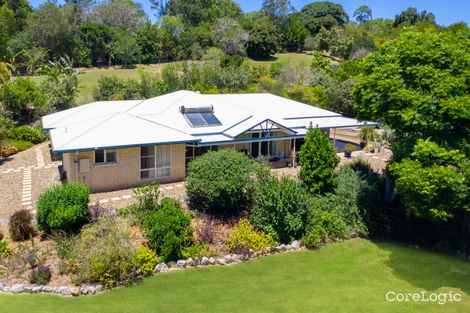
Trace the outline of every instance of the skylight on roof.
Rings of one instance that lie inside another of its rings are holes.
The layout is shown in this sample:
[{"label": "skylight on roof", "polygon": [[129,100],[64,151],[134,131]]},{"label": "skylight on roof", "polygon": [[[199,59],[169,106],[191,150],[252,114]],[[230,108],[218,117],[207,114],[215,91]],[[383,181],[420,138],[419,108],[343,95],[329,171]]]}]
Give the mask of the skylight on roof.
[{"label": "skylight on roof", "polygon": [[179,109],[185,118],[192,127],[198,127],[217,126],[222,125],[218,118],[214,115],[213,110],[213,105],[208,105],[200,106],[195,105],[193,106],[181,106]]}]

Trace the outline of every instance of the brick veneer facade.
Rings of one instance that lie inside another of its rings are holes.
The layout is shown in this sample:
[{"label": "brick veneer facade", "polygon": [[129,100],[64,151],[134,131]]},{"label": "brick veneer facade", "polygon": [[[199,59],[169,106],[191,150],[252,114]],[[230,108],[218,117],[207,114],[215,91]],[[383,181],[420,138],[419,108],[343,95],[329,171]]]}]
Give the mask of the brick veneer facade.
[{"label": "brick veneer facade", "polygon": [[[90,188],[92,192],[96,192],[107,191],[137,186],[153,180],[142,180],[140,176],[141,168],[141,160],[140,147],[116,149],[117,155],[117,162],[113,163],[96,164],[94,151],[90,151],[74,153],[63,153],[63,165],[67,175],[67,180],[70,181],[86,183]],[[185,144],[178,144],[176,145],[170,145],[170,177],[156,179],[161,183],[165,183],[179,181],[183,180],[185,176]],[[89,159],[89,170],[84,172],[80,172],[80,159]]]}]

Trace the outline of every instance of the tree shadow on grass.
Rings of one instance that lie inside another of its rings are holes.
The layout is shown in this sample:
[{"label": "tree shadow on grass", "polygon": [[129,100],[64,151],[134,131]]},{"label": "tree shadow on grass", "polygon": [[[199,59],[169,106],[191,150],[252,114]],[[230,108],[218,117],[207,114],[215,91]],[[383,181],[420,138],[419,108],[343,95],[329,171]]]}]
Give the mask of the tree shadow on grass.
[{"label": "tree shadow on grass", "polygon": [[271,55],[269,57],[265,58],[251,57],[252,60],[257,61],[277,61],[278,59],[278,57]]},{"label": "tree shadow on grass", "polygon": [[458,258],[454,256],[424,249],[411,248],[405,245],[376,240],[372,242],[380,249],[389,252],[389,257],[384,264],[393,270],[393,275],[402,280],[406,281],[412,285],[427,291],[432,292],[442,287],[457,288],[469,295],[470,293],[470,262]]}]

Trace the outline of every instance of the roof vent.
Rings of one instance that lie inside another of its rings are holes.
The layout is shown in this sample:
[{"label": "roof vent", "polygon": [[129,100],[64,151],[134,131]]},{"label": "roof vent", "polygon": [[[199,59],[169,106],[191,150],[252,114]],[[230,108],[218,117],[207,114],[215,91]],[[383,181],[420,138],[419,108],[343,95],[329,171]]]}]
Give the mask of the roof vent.
[{"label": "roof vent", "polygon": [[179,109],[180,113],[186,114],[189,113],[213,113],[214,111],[214,109],[212,105],[187,105],[183,106],[180,106]]}]

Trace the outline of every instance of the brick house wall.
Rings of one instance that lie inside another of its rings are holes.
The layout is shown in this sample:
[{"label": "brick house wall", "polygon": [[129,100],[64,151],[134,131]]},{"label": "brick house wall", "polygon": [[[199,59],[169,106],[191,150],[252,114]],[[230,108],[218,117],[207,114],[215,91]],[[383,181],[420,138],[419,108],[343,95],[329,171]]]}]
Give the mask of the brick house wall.
[{"label": "brick house wall", "polygon": [[[157,181],[161,183],[166,183],[178,181],[182,181],[185,177],[185,144],[178,144],[176,145],[170,145],[170,176],[153,180],[142,180],[140,175],[141,169],[141,160],[140,147],[116,149],[117,157],[117,162],[113,163],[96,164],[94,151],[89,151],[74,153],[63,153],[63,163],[64,169],[67,173],[67,181],[81,182],[87,184],[93,192],[109,191],[119,189],[129,188],[153,181]],[[80,159],[88,160],[88,171],[80,171]]]}]

